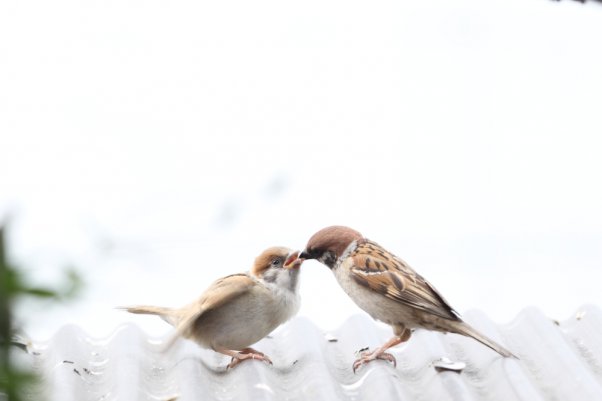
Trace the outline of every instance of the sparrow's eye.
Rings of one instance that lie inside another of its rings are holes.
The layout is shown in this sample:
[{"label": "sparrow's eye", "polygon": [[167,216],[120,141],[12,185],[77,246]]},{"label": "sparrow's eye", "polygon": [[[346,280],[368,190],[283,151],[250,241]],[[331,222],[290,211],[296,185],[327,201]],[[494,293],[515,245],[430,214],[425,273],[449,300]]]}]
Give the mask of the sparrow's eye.
[{"label": "sparrow's eye", "polygon": [[278,258],[274,259],[273,259],[271,263],[273,267],[279,267],[282,263],[282,259]]}]

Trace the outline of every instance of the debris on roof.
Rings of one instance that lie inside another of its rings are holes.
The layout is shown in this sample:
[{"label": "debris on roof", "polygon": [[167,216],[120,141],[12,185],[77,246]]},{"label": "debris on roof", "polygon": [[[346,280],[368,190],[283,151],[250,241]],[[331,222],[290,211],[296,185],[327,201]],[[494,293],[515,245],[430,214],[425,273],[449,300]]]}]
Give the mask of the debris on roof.
[{"label": "debris on roof", "polygon": [[375,347],[391,336],[390,329],[375,322],[365,314],[350,317],[336,332],[324,333],[306,318],[295,318],[255,346],[272,358],[273,366],[257,361],[247,361],[227,371],[228,358],[184,340],[168,351],[162,350],[161,339],[150,338],[134,324],[122,325],[107,339],[94,339],[75,326],[65,326],[48,341],[28,343],[27,353],[21,352],[23,362],[30,363],[44,379],[31,400],[67,401],[150,400],[156,401],[225,400],[387,400],[539,401],[553,400],[590,401],[602,396],[602,311],[594,306],[584,306],[570,319],[555,322],[533,307],[525,309],[510,324],[496,325],[481,312],[469,312],[463,317],[475,327],[513,351],[521,359],[504,358],[473,340],[457,335],[417,330],[407,344],[391,349],[398,362],[396,369],[385,361],[374,361],[353,373],[352,366],[356,351],[364,347]]}]

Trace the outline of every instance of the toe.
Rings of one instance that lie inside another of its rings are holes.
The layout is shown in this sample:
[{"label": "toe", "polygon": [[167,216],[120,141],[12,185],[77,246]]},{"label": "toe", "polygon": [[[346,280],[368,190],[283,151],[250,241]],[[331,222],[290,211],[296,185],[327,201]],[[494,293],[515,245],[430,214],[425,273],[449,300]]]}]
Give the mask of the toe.
[{"label": "toe", "polygon": [[392,354],[388,353],[383,353],[379,355],[375,358],[391,362],[395,368],[396,366],[396,359]]},{"label": "toe", "polygon": [[230,362],[227,366],[227,369],[232,369],[240,363],[240,360],[236,358],[232,357],[231,361]]},{"label": "toe", "polygon": [[353,373],[355,374],[356,372],[360,367],[368,362],[369,361],[364,358],[360,358],[360,359],[355,360],[352,366],[353,368]]}]

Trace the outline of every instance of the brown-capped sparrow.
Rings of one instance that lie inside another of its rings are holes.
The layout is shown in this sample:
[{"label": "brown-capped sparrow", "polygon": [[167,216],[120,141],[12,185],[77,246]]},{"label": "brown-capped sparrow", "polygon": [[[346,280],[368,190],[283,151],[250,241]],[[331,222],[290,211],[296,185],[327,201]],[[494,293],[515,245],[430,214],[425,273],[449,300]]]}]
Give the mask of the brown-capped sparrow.
[{"label": "brown-capped sparrow", "polygon": [[517,357],[507,349],[480,333],[462,320],[458,314],[432,285],[415,271],[405,262],[376,243],[363,237],[359,232],[345,226],[331,226],[318,231],[309,240],[305,249],[298,257],[305,259],[316,259],[331,269],[343,289],[359,307],[363,309],[375,319],[389,324],[393,329],[395,336],[373,352],[362,352],[361,357],[354,362],[353,370],[375,359],[382,359],[390,361],[395,365],[397,360],[385,350],[410,338],[412,329],[416,328],[455,333],[473,338],[505,357]]},{"label": "brown-capped sparrow", "polygon": [[250,347],[296,314],[300,306],[300,298],[297,291],[298,286],[299,268],[304,260],[298,258],[299,252],[282,247],[272,247],[261,253],[256,259],[250,272],[230,275],[217,280],[194,302],[182,308],[171,308],[151,306],[134,306],[120,308],[132,313],[158,315],[176,328],[176,333],[168,343],[168,347],[180,336],[194,341],[203,348],[207,348],[232,357],[227,368],[232,368],[242,361],[248,359],[256,359],[272,363],[268,356]]}]

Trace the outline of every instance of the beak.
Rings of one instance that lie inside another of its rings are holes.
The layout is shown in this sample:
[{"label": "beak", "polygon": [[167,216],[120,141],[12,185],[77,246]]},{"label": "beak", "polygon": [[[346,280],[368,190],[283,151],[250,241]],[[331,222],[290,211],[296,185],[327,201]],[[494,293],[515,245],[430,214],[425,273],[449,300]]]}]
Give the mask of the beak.
[{"label": "beak", "polygon": [[312,259],[316,259],[308,253],[307,250],[303,250],[299,256],[299,258],[302,258],[303,260]]},{"label": "beak", "polygon": [[300,251],[295,251],[288,255],[283,267],[286,269],[295,269],[300,267],[304,260],[304,259],[300,257],[299,252]]}]

